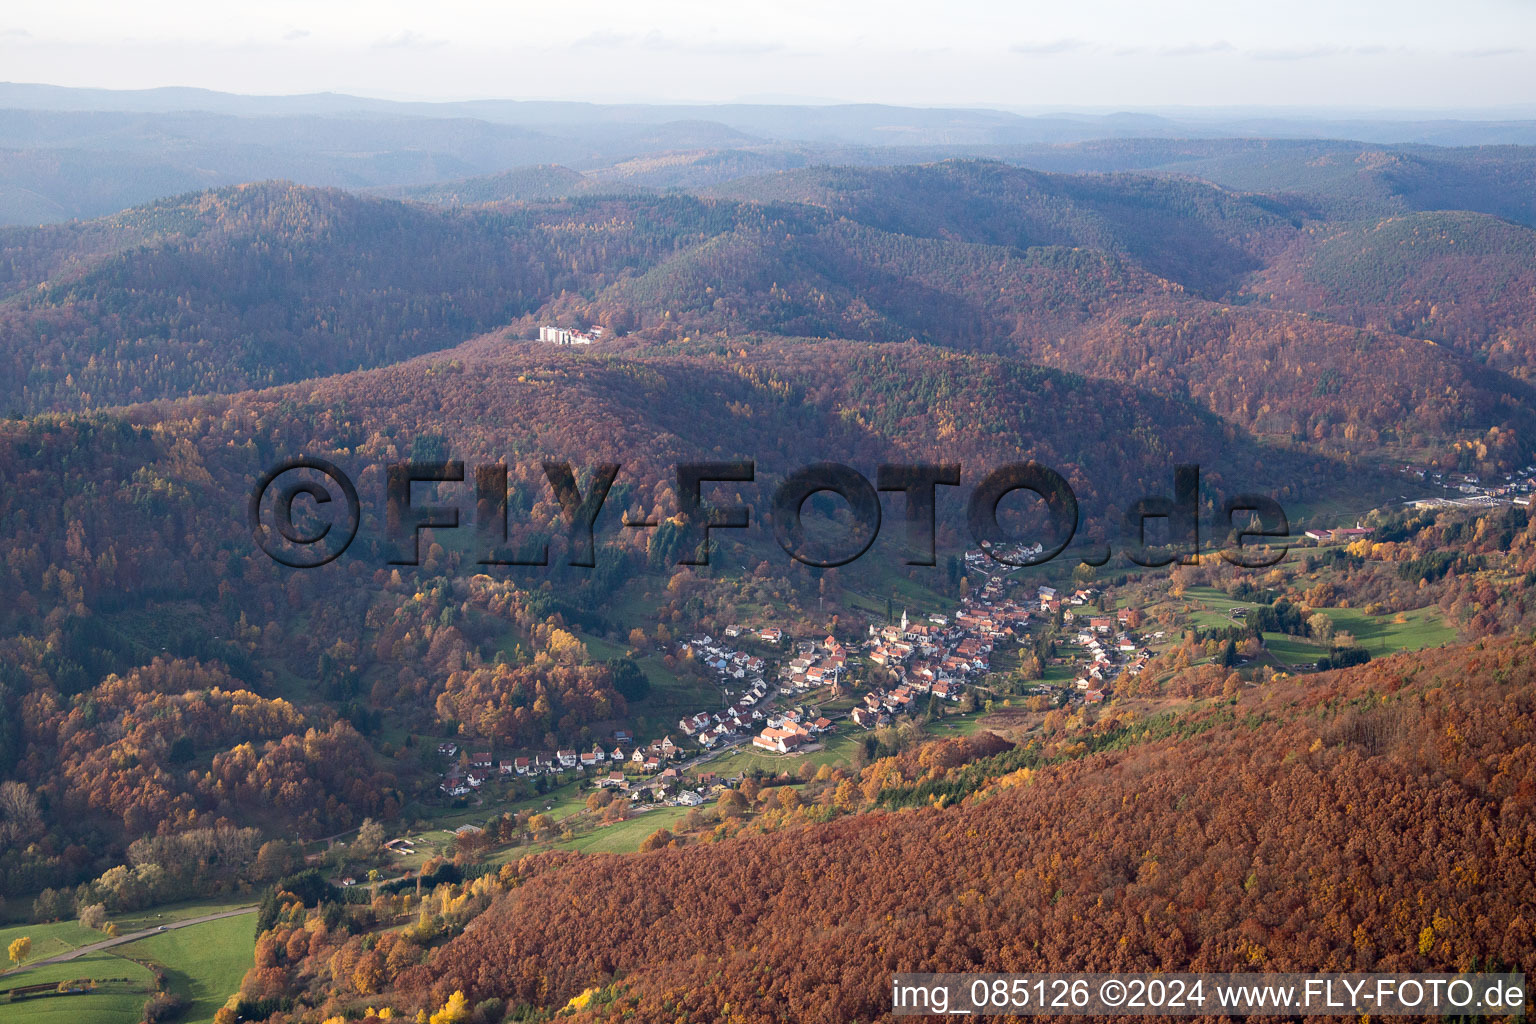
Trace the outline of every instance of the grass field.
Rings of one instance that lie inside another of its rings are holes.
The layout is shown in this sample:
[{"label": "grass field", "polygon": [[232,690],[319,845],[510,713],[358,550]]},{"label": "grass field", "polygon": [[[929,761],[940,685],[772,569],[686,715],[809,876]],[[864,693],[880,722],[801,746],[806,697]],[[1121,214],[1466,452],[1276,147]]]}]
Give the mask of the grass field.
[{"label": "grass field", "polygon": [[[1352,634],[1355,644],[1365,647],[1375,657],[1406,651],[1413,651],[1454,641],[1457,637],[1456,630],[1446,622],[1439,608],[1431,606],[1404,613],[1399,623],[1395,614],[1375,616],[1356,608],[1329,607],[1315,609],[1331,618],[1337,632]],[[1238,601],[1211,587],[1190,587],[1181,601],[1196,607],[1189,615],[1192,625],[1207,628],[1229,626],[1242,621],[1231,619],[1228,613],[1235,608],[1254,607],[1251,602]],[[1311,665],[1327,653],[1327,647],[1283,634],[1265,633],[1266,646],[1277,660],[1293,666]]]},{"label": "grass field", "polygon": [[1405,622],[1397,623],[1395,615],[1369,616],[1359,609],[1347,608],[1318,608],[1333,621],[1336,631],[1352,633],[1356,644],[1365,647],[1376,657],[1405,650],[1418,650],[1454,641],[1457,637],[1455,629],[1446,623],[1439,608],[1431,606],[1404,613]]},{"label": "grass field", "polygon": [[600,827],[591,832],[553,845],[557,849],[567,849],[590,853],[625,853],[637,851],[644,840],[658,829],[668,827],[686,814],[691,809],[682,807],[662,807],[633,816],[622,822]]},{"label": "grass field", "polygon": [[[1318,608],[1332,620],[1337,632],[1352,634],[1355,644],[1366,648],[1375,658],[1403,651],[1414,651],[1454,641],[1457,633],[1445,620],[1439,609],[1432,606],[1403,613],[1404,622],[1397,622],[1395,615],[1371,616],[1356,608]],[[1281,662],[1293,666],[1309,666],[1328,653],[1328,646],[1277,633],[1265,633],[1265,644],[1271,655]]]},{"label": "grass field", "polygon": [[[947,738],[972,735],[981,728],[985,714],[974,713],[967,715],[956,715],[931,722],[928,727],[929,734],[936,738]],[[1015,698],[1014,702],[1016,706],[1021,699]]]},{"label": "grass field", "polygon": [[1325,648],[1305,640],[1279,633],[1266,632],[1264,636],[1265,645],[1271,656],[1285,666],[1294,667],[1309,667],[1328,652]]},{"label": "grass field", "polygon": [[[34,941],[30,960],[43,959],[107,939],[103,933],[84,928],[74,921],[39,925],[9,925],[0,929],[0,947],[8,946],[11,940],[28,935]],[[251,905],[257,900],[251,896],[236,896],[194,901],[156,907],[146,911],[113,916],[111,920],[116,924],[121,935],[172,922]],[[8,962],[0,966],[7,968],[11,966]]]},{"label": "grass field", "polygon": [[1189,616],[1191,624],[1204,629],[1218,629],[1241,624],[1241,619],[1234,620],[1230,614],[1232,610],[1255,607],[1253,603],[1234,599],[1222,592],[1210,587],[1191,587],[1186,590],[1182,599],[1174,599],[1174,604],[1187,604],[1194,607]]},{"label": "grass field", "polygon": [[1067,685],[1073,682],[1080,672],[1075,664],[1064,664],[1062,665],[1047,665],[1042,672],[1040,682],[1053,685]]},{"label": "grass field", "polygon": [[822,745],[822,749],[802,754],[778,754],[745,744],[738,746],[729,753],[703,766],[705,770],[727,776],[757,768],[774,775],[787,771],[797,775],[804,764],[809,763],[818,767],[823,764],[845,764],[850,761],[853,749],[862,730],[845,721],[838,726],[841,730]]},{"label": "grass field", "polygon": [[191,1004],[187,1014],[179,1020],[186,1024],[207,1024],[230,995],[236,991],[245,972],[252,965],[254,946],[253,916],[242,915],[171,931],[116,948],[112,951],[139,960],[153,961],[165,970],[170,989],[188,999]]},{"label": "grass field", "polygon": [[[89,994],[40,998],[12,1004],[0,1002],[0,1020],[8,1024],[134,1024],[142,1018],[143,1005],[153,990],[153,975],[141,965],[104,951],[85,955],[67,963],[44,966],[0,981],[0,987],[53,983],[88,978],[98,980],[98,990]],[[106,979],[128,979],[124,981],[110,981]]]},{"label": "grass field", "polygon": [[[550,813],[562,817],[582,807],[586,794],[579,790],[579,780],[568,775],[569,781],[545,793],[511,800],[485,799],[482,805],[462,808],[445,807],[431,810],[425,817],[432,825],[446,832],[465,824],[483,825],[486,821],[506,813],[515,814],[521,810]],[[422,833],[411,833],[411,838],[416,839]],[[486,788],[493,788],[498,783],[492,782]],[[399,863],[406,863],[405,859],[399,859]]]}]

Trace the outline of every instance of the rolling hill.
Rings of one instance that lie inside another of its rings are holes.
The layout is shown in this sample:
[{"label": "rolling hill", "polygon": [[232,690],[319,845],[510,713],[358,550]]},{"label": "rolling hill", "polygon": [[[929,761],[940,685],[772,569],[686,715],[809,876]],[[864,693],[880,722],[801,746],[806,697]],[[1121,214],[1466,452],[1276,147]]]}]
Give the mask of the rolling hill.
[{"label": "rolling hill", "polygon": [[[0,400],[19,412],[90,408],[204,393],[227,393],[406,360],[507,324],[526,332],[537,319],[608,324],[629,348],[727,332],[901,343],[1011,355],[1201,404],[1243,428],[1367,456],[1385,446],[1432,448],[1457,440],[1483,442],[1498,465],[1525,458],[1531,406],[1522,347],[1529,319],[1522,228],[1476,215],[1428,214],[1371,228],[1314,220],[1289,204],[1194,183],[1141,177],[1047,175],[989,162],[949,162],[921,167],[790,171],[730,187],[745,198],[605,194],[461,205],[423,205],[274,183],[189,195],[89,223],[0,232],[0,360],[9,364]],[[587,187],[570,171],[541,168],[514,182],[487,183],[487,196]],[[1426,316],[1394,290],[1435,306],[1436,331],[1419,331]],[[1501,287],[1473,291],[1490,273]]]},{"label": "rolling hill", "polygon": [[1311,225],[1288,250],[1250,278],[1244,287],[1278,305],[1319,313],[1362,327],[1433,340],[1527,380],[1536,368],[1536,326],[1530,313],[1536,297],[1536,230],[1485,214],[1466,212],[1408,213],[1364,223]]},{"label": "rolling hill", "polygon": [[[1400,657],[1362,669],[1273,683],[1174,722],[1128,715],[1108,722],[1068,754],[991,758],[965,770],[933,768],[935,784],[966,777],[960,800],[899,813],[823,814],[829,821],[630,856],[548,856],[519,863],[514,887],[424,965],[405,969],[384,1001],[400,1007],[439,1006],[454,992],[569,1012],[575,1020],[615,1021],[638,1018],[836,1021],[891,1019],[889,985],[894,972],[1205,971],[1451,971],[1531,968],[1532,925],[1519,910],[1533,898],[1532,718],[1535,697],[1529,644],[1499,643]],[[864,780],[876,793],[883,780],[867,772]]]}]

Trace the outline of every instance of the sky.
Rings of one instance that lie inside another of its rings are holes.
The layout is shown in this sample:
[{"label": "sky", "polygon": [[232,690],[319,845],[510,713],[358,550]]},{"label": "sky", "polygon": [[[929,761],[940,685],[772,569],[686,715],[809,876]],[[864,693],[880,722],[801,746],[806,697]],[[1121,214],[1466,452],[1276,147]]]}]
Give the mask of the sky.
[{"label": "sky", "polygon": [[397,99],[574,99],[610,102],[716,102],[766,99],[1017,108],[1153,109],[1187,105],[1437,110],[1536,110],[1536,0],[1078,0],[1051,4],[1010,0],[773,0],[747,4],[728,0],[559,0],[552,2],[277,0],[235,5],[203,0],[6,0],[0,7],[0,80],[111,88],[193,86],[241,93],[284,94],[330,91]]}]

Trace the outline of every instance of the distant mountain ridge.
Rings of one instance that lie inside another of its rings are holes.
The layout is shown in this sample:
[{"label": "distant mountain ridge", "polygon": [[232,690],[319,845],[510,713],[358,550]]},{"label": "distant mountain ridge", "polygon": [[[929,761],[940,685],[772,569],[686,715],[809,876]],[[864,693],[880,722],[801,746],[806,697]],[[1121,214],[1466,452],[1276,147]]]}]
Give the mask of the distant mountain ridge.
[{"label": "distant mountain ridge", "polygon": [[[603,104],[539,101],[398,102],[341,95],[245,96],[194,89],[110,91],[0,82],[0,224],[29,224],[91,218],[185,191],[278,178],[313,186],[402,189],[501,175],[524,167],[557,164],[624,186],[707,188],[754,174],[821,164],[888,165],[967,157],[998,159],[1046,171],[1096,170],[1198,175],[1231,187],[1261,191],[1314,190],[1310,165],[1292,158],[1310,149],[1327,155],[1402,154],[1403,181],[1345,187],[1351,202],[1389,202],[1400,191],[1411,209],[1446,201],[1527,221],[1534,215],[1519,189],[1499,190],[1497,164],[1529,174],[1530,156],[1496,155],[1481,170],[1443,147],[1536,146],[1536,120],[1470,120],[1310,116],[1300,112],[1180,111],[1165,113],[1023,113],[975,108],[914,108],[869,104]],[[1501,194],[1508,209],[1488,208],[1491,193]],[[1351,174],[1342,168],[1333,174],[1344,188]]]}]

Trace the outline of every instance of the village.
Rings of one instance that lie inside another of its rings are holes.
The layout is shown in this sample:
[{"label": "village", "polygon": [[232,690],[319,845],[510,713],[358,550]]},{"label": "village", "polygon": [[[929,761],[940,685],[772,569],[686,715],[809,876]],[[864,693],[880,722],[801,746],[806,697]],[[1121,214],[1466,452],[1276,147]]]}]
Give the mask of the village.
[{"label": "village", "polygon": [[1507,504],[1530,508],[1533,493],[1536,489],[1536,465],[1528,465],[1520,469],[1500,475],[1498,479],[1485,481],[1478,474],[1446,472],[1430,467],[1403,465],[1401,469],[1402,474],[1412,479],[1453,492],[1454,496],[1411,499],[1404,504],[1415,509],[1460,508],[1484,508]]},{"label": "village", "polygon": [[[458,742],[442,742],[441,793],[451,799],[472,798],[495,779],[543,779],[541,787],[579,780],[587,787],[613,790],[635,804],[696,807],[721,784],[717,776],[697,770],[738,750],[788,756],[818,751],[842,729],[873,730],[895,726],[908,717],[976,710],[986,702],[1017,696],[1047,699],[1049,707],[1069,708],[1109,701],[1119,678],[1139,676],[1156,653],[1181,635],[1162,629],[1142,631],[1142,614],[1134,607],[1116,607],[1103,586],[1056,587],[1023,581],[1010,564],[1040,553],[1039,545],[995,551],[973,548],[961,556],[968,586],[951,610],[869,624],[856,634],[795,637],[776,625],[727,624],[717,635],[703,632],[670,641],[656,651],[696,666],[718,689],[720,704],[682,715],[668,735],[637,740],[622,729],[588,749],[565,749],[500,756],[479,743],[462,758]],[[1473,476],[1405,466],[1403,472],[1456,491],[1461,498],[1430,498],[1407,503],[1421,507],[1528,502],[1536,481],[1535,465],[1488,486]],[[1051,640],[1039,660],[1042,671],[1024,687],[993,673],[997,654],[1013,663],[1044,634]],[[1344,545],[1373,536],[1373,528],[1355,526],[1310,528],[1293,539],[1300,546]],[[553,344],[585,344],[596,338],[548,327],[540,335]]]},{"label": "village", "polygon": [[949,614],[934,613],[917,622],[904,609],[896,622],[870,624],[859,636],[794,639],[777,626],[726,625],[719,638],[703,633],[675,641],[667,652],[697,664],[718,686],[722,704],[680,717],[674,734],[639,741],[621,729],[588,750],[562,749],[500,758],[482,744],[461,757],[458,742],[443,742],[437,749],[446,762],[439,789],[449,798],[470,797],[496,778],[544,778],[557,785],[579,778],[592,787],[611,789],[637,803],[692,807],[703,801],[717,779],[696,769],[739,748],[780,756],[817,750],[842,727],[873,731],[944,707],[967,712],[1004,692],[988,682],[996,652],[1022,649],[1034,642],[1033,630],[1047,627],[1067,652],[1050,660],[1071,670],[1070,678],[1036,682],[1023,695],[1049,697],[1056,707],[1104,702],[1120,674],[1138,675],[1153,654],[1147,643],[1164,639],[1159,631],[1144,642],[1136,632],[1141,617],[1132,609],[1102,611],[1102,589],[1084,586],[1064,593],[1045,585],[1027,586],[979,549],[964,555],[968,575],[979,581]]}]

